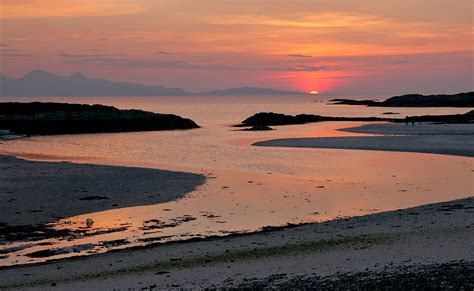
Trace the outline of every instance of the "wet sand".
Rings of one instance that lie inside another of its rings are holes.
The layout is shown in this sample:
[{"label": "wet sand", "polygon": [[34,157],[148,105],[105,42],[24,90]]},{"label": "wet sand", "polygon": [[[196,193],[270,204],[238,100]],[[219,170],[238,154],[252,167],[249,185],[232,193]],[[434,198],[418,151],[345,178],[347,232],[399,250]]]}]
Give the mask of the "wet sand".
[{"label": "wet sand", "polygon": [[[470,198],[353,218],[266,231],[259,233],[181,243],[174,243],[140,249],[125,250],[87,257],[63,260],[31,266],[4,268],[0,270],[0,288],[15,287],[31,287],[46,289],[56,286],[60,289],[108,289],[125,290],[147,288],[171,288],[257,286],[282,286],[295,280],[316,287],[322,279],[337,278],[344,274],[348,276],[362,272],[369,274],[373,272],[391,275],[397,270],[444,270],[452,264],[463,268],[448,270],[460,285],[472,282],[472,276],[465,277],[466,269],[471,272],[474,259],[474,223],[472,219],[474,212],[474,196]],[[459,280],[458,274],[464,274],[464,281]],[[434,282],[435,286],[442,282]]]},{"label": "wet sand", "polygon": [[370,124],[357,127],[342,129],[340,131],[363,134],[379,134],[383,136],[343,137],[309,138],[293,138],[277,139],[253,143],[257,146],[286,147],[313,148],[348,149],[359,150],[371,150],[426,153],[452,155],[474,157],[474,124],[437,124],[421,123],[414,126],[402,124],[388,123],[390,124]]},{"label": "wet sand", "polygon": [[177,199],[194,190],[205,182],[205,176],[197,174],[150,169],[106,166],[87,164],[77,164],[66,162],[33,162],[9,156],[0,155],[0,204],[2,205],[0,213],[0,223],[12,226],[49,223],[62,218],[110,209],[161,203]]}]

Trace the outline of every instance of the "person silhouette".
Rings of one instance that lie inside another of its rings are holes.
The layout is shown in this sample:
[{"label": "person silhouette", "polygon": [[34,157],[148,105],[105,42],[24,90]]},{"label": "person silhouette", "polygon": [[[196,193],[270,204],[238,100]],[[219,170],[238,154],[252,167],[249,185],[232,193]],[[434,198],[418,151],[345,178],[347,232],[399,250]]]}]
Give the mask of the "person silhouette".
[{"label": "person silhouette", "polygon": [[406,116],[405,119],[406,126],[408,126],[409,120],[409,116]]}]

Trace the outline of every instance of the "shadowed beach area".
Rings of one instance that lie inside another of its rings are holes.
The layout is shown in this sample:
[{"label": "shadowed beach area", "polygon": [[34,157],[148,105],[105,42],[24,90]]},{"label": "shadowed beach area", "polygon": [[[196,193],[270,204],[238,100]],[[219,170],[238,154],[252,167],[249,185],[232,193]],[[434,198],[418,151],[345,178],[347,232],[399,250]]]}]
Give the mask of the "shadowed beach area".
[{"label": "shadowed beach area", "polygon": [[0,203],[5,206],[0,213],[0,223],[11,226],[49,223],[62,218],[110,209],[161,203],[181,198],[187,193],[192,191],[205,182],[205,176],[197,174],[152,169],[108,166],[87,164],[77,164],[66,162],[47,162],[29,161],[9,156],[0,155]]},{"label": "shadowed beach area", "polygon": [[388,123],[386,124],[369,124],[358,127],[341,129],[341,131],[378,136],[333,137],[315,138],[299,138],[277,139],[253,143],[257,146],[288,147],[315,148],[347,149],[360,150],[372,150],[427,153],[474,157],[474,124],[445,124],[417,123],[415,126],[398,123]]}]

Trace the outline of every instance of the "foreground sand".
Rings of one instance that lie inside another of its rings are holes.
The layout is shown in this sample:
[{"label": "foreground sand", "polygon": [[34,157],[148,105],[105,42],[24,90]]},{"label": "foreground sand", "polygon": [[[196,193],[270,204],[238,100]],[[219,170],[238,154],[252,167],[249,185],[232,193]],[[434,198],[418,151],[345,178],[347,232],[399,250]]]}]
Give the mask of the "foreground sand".
[{"label": "foreground sand", "polygon": [[[342,274],[381,272],[390,273],[400,270],[431,268],[449,268],[443,272],[452,274],[451,265],[460,266],[471,273],[474,265],[474,197],[460,200],[353,218],[287,228],[246,235],[181,243],[174,243],[134,250],[125,250],[87,257],[59,261],[33,266],[6,268],[0,270],[0,288],[15,287],[34,287],[47,289],[56,286],[61,289],[108,289],[125,290],[132,288],[208,287],[253,286],[276,286],[296,280],[300,282],[312,282],[310,286],[318,286],[319,277],[336,278]],[[474,284],[472,276],[459,280],[458,270],[454,269],[453,277],[463,284]]]},{"label": "foreground sand", "polygon": [[343,131],[366,134],[385,134],[388,136],[368,136],[346,137],[304,138],[298,138],[278,139],[260,142],[253,144],[260,146],[287,147],[320,148],[347,149],[373,150],[430,153],[474,157],[474,124],[441,124],[419,123],[414,126],[394,123],[386,124],[370,124],[353,128],[341,129]]},{"label": "foreground sand", "polygon": [[61,218],[109,209],[161,203],[180,198],[205,182],[205,177],[201,175],[188,173],[149,169],[66,163],[48,162],[32,162],[13,157],[0,155],[0,205],[2,205],[0,213],[0,222],[11,226],[18,225],[40,224],[54,221]]}]

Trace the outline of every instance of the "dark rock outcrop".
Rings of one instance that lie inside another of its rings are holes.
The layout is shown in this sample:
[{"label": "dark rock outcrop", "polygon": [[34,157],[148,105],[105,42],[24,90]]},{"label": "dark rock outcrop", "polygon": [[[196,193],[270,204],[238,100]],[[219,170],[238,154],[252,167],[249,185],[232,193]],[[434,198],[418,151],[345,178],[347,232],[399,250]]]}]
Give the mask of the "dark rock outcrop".
[{"label": "dark rock outcrop", "polygon": [[138,110],[120,110],[112,106],[59,103],[49,103],[37,102],[27,103],[5,102],[0,104],[0,129],[10,131],[17,134],[38,135],[68,134],[89,133],[122,132],[166,130],[183,129],[190,129],[199,127],[194,121],[170,114],[160,114]]},{"label": "dark rock outcrop", "polygon": [[373,100],[363,100],[341,99],[335,99],[328,101],[333,105],[339,104],[348,105],[360,105],[380,107],[474,107],[474,92],[469,92],[465,93],[461,93],[449,95],[430,95],[410,94],[388,98],[387,100],[380,102]]},{"label": "dark rock outcrop", "polygon": [[329,101],[331,106],[332,105],[363,105],[367,106],[376,104],[381,103],[374,100],[362,100],[344,99],[333,99]]},{"label": "dark rock outcrop", "polygon": [[243,129],[246,131],[266,131],[273,130],[272,128],[266,125],[255,125],[249,128]]},{"label": "dark rock outcrop", "polygon": [[329,117],[317,115],[304,114],[294,115],[296,116],[276,113],[270,112],[262,112],[254,115],[244,120],[239,126],[261,126],[284,125],[301,124],[313,122],[328,121],[385,121],[390,120],[385,118],[369,117]]},{"label": "dark rock outcrop", "polygon": [[466,93],[462,93],[450,95],[427,95],[411,94],[399,96],[395,96],[388,99],[382,102],[373,104],[369,104],[369,106],[394,107],[474,107],[474,92],[468,92]]},{"label": "dark rock outcrop", "polygon": [[326,121],[360,121],[364,122],[369,121],[380,121],[403,122],[425,122],[448,123],[456,123],[460,124],[469,123],[474,123],[474,109],[464,114],[448,115],[435,115],[415,116],[411,116],[407,118],[389,118],[367,117],[330,117],[326,116],[302,114],[293,116],[294,115],[288,115],[270,112],[264,112],[258,113],[246,119],[240,124],[235,126],[242,127],[262,127],[266,126],[289,125]]}]

